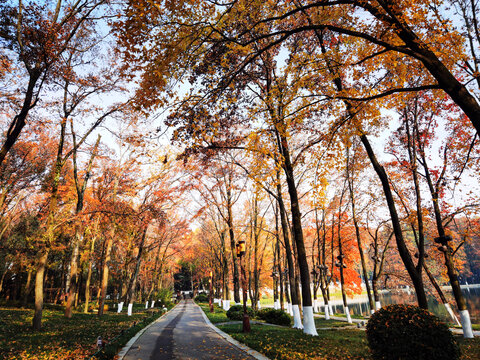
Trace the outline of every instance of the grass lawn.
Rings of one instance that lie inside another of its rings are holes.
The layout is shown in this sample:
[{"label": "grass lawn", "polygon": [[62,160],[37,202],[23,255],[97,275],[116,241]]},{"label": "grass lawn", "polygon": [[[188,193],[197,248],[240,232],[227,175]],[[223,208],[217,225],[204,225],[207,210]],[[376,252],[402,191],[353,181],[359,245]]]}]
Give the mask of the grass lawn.
[{"label": "grass lawn", "polygon": [[[252,324],[252,331],[248,334],[242,333],[242,324],[227,324],[217,326],[222,330],[241,342],[274,360],[303,360],[310,359],[314,360],[335,359],[371,359],[366,337],[365,331],[342,327],[349,326],[347,322],[335,320],[326,320],[322,318],[315,318],[316,328],[337,328],[332,330],[318,330],[320,336],[314,337],[306,335],[301,331],[292,328]],[[462,351],[462,360],[475,360],[480,359],[480,338],[466,339],[457,335],[457,339]],[[208,304],[200,304],[202,309],[213,323],[228,322],[225,311],[217,306],[214,306],[215,312],[210,314]]]},{"label": "grass lawn", "polygon": [[226,312],[216,304],[214,304],[214,312],[210,313],[209,307],[209,303],[197,303],[202,309],[212,323],[219,323],[226,322],[230,321],[226,314]]},{"label": "grass lawn", "polygon": [[[248,334],[242,333],[242,324],[237,325],[220,325],[219,328],[232,336],[232,337],[272,359],[281,360],[291,360],[310,359],[314,360],[327,359],[371,359],[370,353],[364,331],[353,329],[319,330],[319,337],[314,337],[306,335],[301,331],[289,328],[268,326],[269,325],[252,325],[252,331]],[[475,360],[480,359],[480,338],[468,339],[456,337],[462,350],[462,360]]]},{"label": "grass lawn", "polygon": [[[472,329],[477,331],[480,330],[480,324],[472,324]],[[452,324],[450,324],[451,327],[455,327],[456,328],[461,329],[461,326],[456,325]]]},{"label": "grass lawn", "polygon": [[472,339],[464,339],[462,336],[458,335],[460,336],[456,336],[457,341],[461,347],[462,355],[461,359],[476,360],[480,359],[480,338],[476,337]]},{"label": "grass lawn", "polygon": [[366,359],[370,358],[366,338],[364,332],[344,329],[340,330],[335,330],[321,331],[320,336],[316,337],[305,335],[302,331],[289,328],[268,326],[269,325],[252,325],[252,332],[244,335],[241,331],[241,325],[223,325],[218,328],[228,333],[235,339],[264,354],[272,359],[284,360],[317,359]]},{"label": "grass lawn", "polygon": [[[0,359],[83,359],[96,351],[96,340],[99,335],[107,342],[132,326],[135,321],[139,324],[127,334],[133,337],[132,331],[136,332],[146,325],[152,314],[151,310],[147,311],[137,306],[138,311],[129,317],[125,312],[118,314],[113,311],[107,311],[101,319],[97,315],[92,313],[86,314],[74,312],[73,317],[69,319],[63,318],[63,309],[44,309],[42,322],[43,330],[34,333],[31,327],[33,315],[33,309],[10,308],[0,307]],[[143,322],[147,317],[147,321]]]},{"label": "grass lawn", "polygon": [[341,327],[356,326],[356,324],[349,324],[348,322],[339,320],[332,320],[334,319],[328,320],[323,319],[325,318],[319,318],[317,317],[313,320],[315,320],[315,324],[317,328],[330,328]]},{"label": "grass lawn", "polygon": [[[354,319],[358,319],[367,321],[368,319],[364,316],[355,314],[351,314],[351,318]],[[338,317],[342,317],[346,319],[346,314],[342,313],[336,313],[330,316]],[[318,312],[320,313],[315,313],[324,317],[324,312]]]}]

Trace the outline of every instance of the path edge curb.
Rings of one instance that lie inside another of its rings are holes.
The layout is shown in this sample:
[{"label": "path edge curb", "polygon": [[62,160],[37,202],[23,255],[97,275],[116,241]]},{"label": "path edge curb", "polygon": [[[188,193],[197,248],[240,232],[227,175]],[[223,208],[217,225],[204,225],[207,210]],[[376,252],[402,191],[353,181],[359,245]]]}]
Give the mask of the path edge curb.
[{"label": "path edge curb", "polygon": [[157,319],[142,329],[137,332],[125,345],[117,354],[117,360],[122,360],[136,341],[145,331],[163,318],[167,314],[176,307],[177,303],[174,307],[163,314]]},{"label": "path edge curb", "polygon": [[255,350],[236,340],[226,333],[219,329],[214,325],[210,321],[202,309],[195,302],[195,305],[199,307],[202,315],[205,321],[209,327],[221,336],[230,343],[248,354],[258,360],[270,360],[269,358]]}]

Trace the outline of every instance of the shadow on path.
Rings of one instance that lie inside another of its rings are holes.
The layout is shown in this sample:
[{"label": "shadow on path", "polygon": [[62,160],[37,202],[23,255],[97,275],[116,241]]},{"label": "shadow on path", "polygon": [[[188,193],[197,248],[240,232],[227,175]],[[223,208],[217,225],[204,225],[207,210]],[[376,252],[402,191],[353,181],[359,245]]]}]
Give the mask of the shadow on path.
[{"label": "shadow on path", "polygon": [[206,324],[202,314],[202,310],[194,304],[193,300],[184,300],[164,317],[157,321],[138,338],[125,355],[124,360],[202,360],[252,360],[254,358],[242,350],[231,344],[213,330]]}]

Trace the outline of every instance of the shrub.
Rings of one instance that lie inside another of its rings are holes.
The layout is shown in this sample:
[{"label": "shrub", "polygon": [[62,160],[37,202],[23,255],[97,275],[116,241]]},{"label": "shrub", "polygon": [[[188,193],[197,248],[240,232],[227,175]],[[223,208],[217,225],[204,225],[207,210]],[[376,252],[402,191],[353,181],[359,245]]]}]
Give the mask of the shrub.
[{"label": "shrub", "polygon": [[275,324],[285,326],[290,326],[291,324],[291,320],[290,316],[283,311],[278,309],[278,310],[270,308],[264,308],[266,309],[262,309],[257,312],[257,317],[260,319],[272,324]]},{"label": "shrub", "polygon": [[[243,320],[243,305],[232,305],[226,314],[229,319],[231,320],[235,320],[239,321]],[[251,307],[247,307],[247,312],[250,318],[253,318],[255,314]]]},{"label": "shrub", "polygon": [[202,293],[198,294],[195,298],[195,301],[198,302],[200,302],[205,303],[209,301],[208,295],[204,293]]},{"label": "shrub", "polygon": [[389,305],[375,312],[368,321],[366,330],[369,347],[375,360],[416,359],[454,360],[460,358],[460,349],[448,327],[435,316],[428,311],[412,305]]},{"label": "shrub", "polygon": [[173,293],[173,291],[172,290],[163,288],[164,289],[161,289],[157,292],[155,297],[158,299],[159,305],[163,307],[164,306],[168,308],[173,304],[171,300]]}]

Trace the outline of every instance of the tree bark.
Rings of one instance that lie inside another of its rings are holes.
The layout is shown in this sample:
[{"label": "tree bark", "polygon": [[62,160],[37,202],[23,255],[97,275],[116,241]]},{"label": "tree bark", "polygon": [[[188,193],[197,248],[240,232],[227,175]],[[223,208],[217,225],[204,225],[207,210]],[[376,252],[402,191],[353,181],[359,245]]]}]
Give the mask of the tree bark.
[{"label": "tree bark", "polygon": [[58,189],[60,181],[61,173],[64,163],[62,156],[65,138],[66,118],[63,118],[61,122],[61,130],[58,148],[53,170],[52,185],[50,195],[50,199],[47,218],[46,232],[42,240],[44,248],[42,250],[38,260],[37,269],[37,274],[35,280],[35,312],[33,320],[33,326],[34,330],[41,330],[41,323],[43,307],[43,292],[44,284],[43,279],[49,252],[50,248],[54,242],[55,238],[55,212],[57,208],[58,194]]},{"label": "tree bark", "polygon": [[43,284],[46,265],[49,253],[49,248],[45,247],[41,252],[37,264],[37,269],[35,281],[35,307],[33,321],[33,329],[39,331],[42,327],[43,298],[43,293],[44,289]]},{"label": "tree bark", "polygon": [[[431,195],[437,230],[440,239],[445,239],[446,234],[443,224],[439,202],[440,183],[438,181],[436,188],[430,174],[430,170],[428,166],[426,157],[423,151],[419,151],[422,158],[422,164],[425,170],[425,176]],[[447,275],[448,275],[456,303],[459,311],[463,311],[467,310],[466,301],[462,293],[458,277],[453,260],[453,252],[451,246],[447,243],[446,247],[443,251],[444,258],[447,269]],[[418,130],[416,133],[418,139]]]},{"label": "tree bark", "polygon": [[125,303],[128,304],[133,303],[134,297],[134,293],[137,279],[140,268],[144,246],[145,241],[147,232],[147,228],[146,227],[143,231],[143,232],[136,260],[135,269],[131,276],[125,297]]},{"label": "tree bark", "polygon": [[[70,285],[68,290],[67,301],[64,315],[67,318],[71,318],[73,313],[73,305],[78,288],[78,266],[80,246],[83,239],[83,230],[79,224],[77,223],[75,227],[75,232],[72,245],[73,249],[70,264]],[[76,147],[76,142],[73,130],[73,124],[72,127],[72,132],[74,148],[73,155],[75,184],[77,193],[77,203],[75,216],[78,217],[82,212],[84,204],[84,196],[93,163],[99,144],[101,138],[100,134],[98,137],[88,164],[86,172],[83,180],[83,184],[80,186],[78,179],[76,155],[77,154]]]},{"label": "tree bark", "polygon": [[14,144],[17,140],[22,130],[26,123],[26,119],[31,108],[33,100],[35,87],[41,75],[40,69],[33,69],[29,71],[29,80],[22,107],[19,114],[15,116],[6,134],[5,140],[0,151],[0,167],[4,161],[6,156]]},{"label": "tree bark", "polygon": [[296,245],[297,255],[297,259],[299,267],[300,277],[302,288],[302,302],[303,306],[312,306],[312,301],[310,285],[310,276],[303,235],[302,223],[297,190],[294,178],[293,170],[293,166],[290,159],[290,153],[287,140],[285,136],[279,133],[280,141],[280,146],[281,152],[284,158],[284,171],[286,176],[288,191],[290,196],[292,220],[293,232],[292,234]]},{"label": "tree bark", "polygon": [[277,171],[277,199],[279,207],[280,219],[282,230],[285,247],[287,264],[288,264],[288,277],[290,288],[290,293],[291,301],[292,305],[299,305],[299,301],[298,294],[296,290],[295,281],[295,268],[289,236],[287,219],[286,218],[286,211],[283,199],[282,191],[280,181],[280,175]]},{"label": "tree bark", "polygon": [[226,190],[227,210],[227,222],[229,233],[230,243],[230,247],[232,259],[233,275],[234,297],[235,303],[240,303],[240,294],[239,273],[237,261],[236,251],[236,247],[234,229],[233,221],[232,204],[231,184],[232,180],[229,172],[229,179]]},{"label": "tree bark", "polygon": [[[90,300],[91,295],[90,294],[90,287],[91,281],[92,271],[93,253],[95,248],[96,234],[92,237],[90,248],[88,260],[88,266],[86,283],[85,288],[85,296],[84,313],[88,313],[88,308]],[[97,226],[95,226],[95,231],[96,233]],[[96,225],[98,225],[98,221],[97,220]]]},{"label": "tree bark", "polygon": [[[26,307],[28,303],[28,299],[31,291],[31,284],[32,274],[32,270],[28,269],[30,270],[27,270],[27,279],[23,295],[22,303],[22,307]],[[1,285],[0,287],[0,292],[1,290]]]},{"label": "tree bark", "polygon": [[366,135],[362,134],[360,138],[366,150],[372,165],[381,181],[390,214],[398,251],[410,277],[416,291],[417,301],[420,308],[428,309],[428,304],[423,284],[423,280],[421,275],[422,269],[417,270],[413,262],[404,240],[400,222],[391,190],[387,174],[384,169],[379,163],[375,155]]},{"label": "tree bark", "polygon": [[104,312],[104,307],[106,296],[108,282],[109,274],[109,266],[111,259],[111,254],[113,243],[113,239],[115,235],[115,231],[113,226],[108,237],[106,246],[105,255],[103,263],[101,282],[100,291],[99,305],[98,312],[98,316],[102,316]]},{"label": "tree bark", "polygon": [[370,287],[368,276],[366,263],[364,254],[363,249],[362,240],[358,223],[357,219],[355,206],[354,185],[354,180],[350,175],[349,162],[350,158],[349,155],[349,151],[347,148],[347,178],[349,190],[351,207],[352,213],[352,217],[355,229],[356,238],[360,256],[363,277],[365,282],[366,290],[369,302],[370,309],[375,311],[375,305],[374,301]]}]

